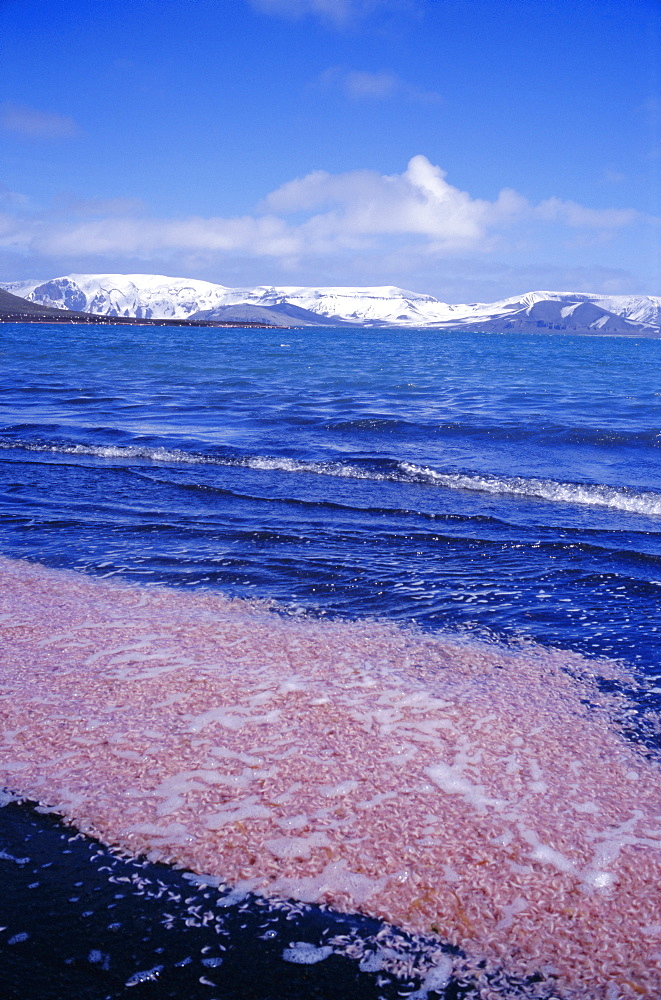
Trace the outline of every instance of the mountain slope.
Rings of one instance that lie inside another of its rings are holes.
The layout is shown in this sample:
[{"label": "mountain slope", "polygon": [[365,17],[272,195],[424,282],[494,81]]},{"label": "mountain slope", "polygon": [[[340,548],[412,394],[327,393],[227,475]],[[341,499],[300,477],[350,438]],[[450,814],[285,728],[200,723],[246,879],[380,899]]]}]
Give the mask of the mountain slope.
[{"label": "mountain slope", "polygon": [[244,302],[233,305],[224,305],[194,313],[189,318],[196,321],[257,322],[287,328],[292,326],[349,325],[343,320],[335,318],[328,318],[287,302],[277,302],[271,305],[262,305],[249,302]]},{"label": "mountain slope", "polygon": [[547,331],[648,336],[661,336],[661,298],[648,296],[609,296],[586,293],[537,291],[491,303],[447,304],[430,296],[394,287],[335,287],[259,286],[252,288],[233,288],[205,281],[156,275],[74,274],[48,280],[6,283],[2,288],[40,306],[120,317],[225,322],[259,322],[285,326],[343,324],[448,329],[470,329],[488,332],[515,331],[530,332]]},{"label": "mountain slope", "polygon": [[7,320],[22,320],[26,317],[33,317],[36,321],[53,319],[59,322],[68,311],[45,307],[38,303],[11,293],[0,287],[0,319]]},{"label": "mountain slope", "polygon": [[63,308],[55,308],[18,296],[0,287],[0,322],[37,323],[128,325],[142,325],[219,326],[283,326],[282,320],[276,316],[276,321],[266,318],[234,317],[226,319],[202,316],[197,319],[174,319],[152,318],[148,319],[132,316],[116,316],[108,314],[98,314]]}]

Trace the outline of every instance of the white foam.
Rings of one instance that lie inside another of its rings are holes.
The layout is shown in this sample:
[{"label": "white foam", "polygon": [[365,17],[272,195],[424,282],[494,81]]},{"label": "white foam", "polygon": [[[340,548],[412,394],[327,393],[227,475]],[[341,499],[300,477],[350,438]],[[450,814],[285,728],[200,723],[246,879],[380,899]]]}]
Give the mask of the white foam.
[{"label": "white foam", "polygon": [[451,979],[453,968],[452,961],[449,956],[427,972],[420,988],[412,993],[408,994],[408,1000],[427,1000],[431,991],[438,993],[443,992]]},{"label": "white foam", "polygon": [[30,857],[19,858],[1,849],[0,850],[0,859],[10,861],[18,865],[18,866],[22,866],[30,862]]},{"label": "white foam", "polygon": [[444,472],[412,462],[404,461],[395,464],[392,469],[380,471],[339,461],[309,461],[277,456],[251,456],[237,457],[208,455],[174,449],[124,445],[100,446],[61,443],[43,444],[9,440],[0,441],[0,448],[25,450],[33,452],[92,457],[125,462],[133,460],[164,464],[209,465],[250,468],[259,471],[274,471],[295,474],[306,474],[376,481],[408,482],[503,496],[522,496],[554,503],[602,507],[645,516],[656,517],[661,515],[661,493],[605,484],[575,483],[529,477],[506,477],[486,473]]},{"label": "white foam", "polygon": [[327,836],[320,832],[304,836],[294,836],[271,838],[265,841],[266,847],[278,858],[304,860],[309,858],[315,848],[329,846],[330,842]]},{"label": "white foam", "polygon": [[190,872],[185,872],[181,874],[183,878],[198,886],[203,888],[208,887],[213,887],[217,888],[223,884],[221,879],[217,876],[205,874],[198,874]]},{"label": "white foam", "polygon": [[217,830],[225,826],[238,823],[250,819],[266,819],[272,817],[272,810],[260,804],[257,796],[251,796],[240,804],[230,804],[227,808],[204,817],[204,825],[211,830]]},{"label": "white foam", "polygon": [[355,780],[351,779],[332,785],[321,785],[319,788],[320,793],[326,797],[331,798],[341,797],[353,791],[359,787],[359,782]]},{"label": "white foam", "polygon": [[130,987],[143,984],[143,983],[156,981],[160,976],[160,974],[165,966],[157,965],[148,970],[141,971],[137,972],[125,982],[125,987]]},{"label": "white foam", "polygon": [[442,473],[425,466],[419,466],[413,463],[403,462],[400,468],[416,481],[439,485],[451,489],[458,489],[490,494],[523,496],[553,502],[603,507],[649,516],[661,516],[661,493],[641,491],[626,487],[614,487],[602,484],[579,484],[532,478],[456,473]]},{"label": "white foam", "polygon": [[360,904],[383,888],[387,881],[386,877],[375,879],[349,870],[345,861],[328,863],[318,876],[282,877],[272,882],[271,891],[308,903],[322,902],[327,895],[347,894],[356,904]]},{"label": "white foam", "polygon": [[332,946],[316,946],[310,943],[304,942],[295,942],[287,948],[283,950],[282,955],[283,960],[290,963],[305,965],[310,965],[319,963],[329,957],[333,952]]},{"label": "white foam", "polygon": [[441,762],[432,767],[426,768],[426,772],[437,785],[447,794],[461,796],[467,804],[473,807],[479,812],[485,812],[488,806],[501,811],[505,804],[503,800],[492,798],[485,793],[484,786],[474,783],[462,774],[462,764],[448,765]]}]

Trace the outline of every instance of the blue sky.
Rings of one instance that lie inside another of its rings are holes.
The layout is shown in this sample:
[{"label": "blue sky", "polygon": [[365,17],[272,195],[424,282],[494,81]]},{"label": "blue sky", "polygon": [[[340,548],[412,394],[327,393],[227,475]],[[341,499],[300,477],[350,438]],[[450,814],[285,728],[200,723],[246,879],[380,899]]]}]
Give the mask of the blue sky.
[{"label": "blue sky", "polygon": [[229,285],[280,284],[395,284],[452,301],[487,301],[536,288],[661,295],[661,4],[656,0],[193,0],[0,0],[0,281],[83,272],[143,272],[198,277]]}]

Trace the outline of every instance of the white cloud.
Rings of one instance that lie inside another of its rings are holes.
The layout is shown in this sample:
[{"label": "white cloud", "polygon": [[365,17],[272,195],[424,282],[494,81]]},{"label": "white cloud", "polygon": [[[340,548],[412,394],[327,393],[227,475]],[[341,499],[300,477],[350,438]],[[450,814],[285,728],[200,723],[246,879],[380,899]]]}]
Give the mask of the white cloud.
[{"label": "white cloud", "polygon": [[288,182],[272,192],[254,214],[231,218],[213,217],[158,218],[149,215],[139,203],[116,201],[82,202],[60,200],[49,214],[26,210],[18,200],[5,205],[5,214],[0,217],[0,251],[58,261],[57,270],[67,270],[67,261],[84,260],[106,270],[123,270],[129,261],[145,261],[147,270],[157,261],[171,260],[175,270],[183,259],[232,268],[240,262],[268,262],[268,268],[289,269],[295,283],[295,274],[353,271],[356,281],[388,273],[397,284],[396,275],[430,274],[440,261],[472,260],[487,263],[505,254],[532,259],[542,253],[561,257],[577,236],[587,245],[596,237],[599,241],[629,227],[660,223],[633,210],[589,208],[554,196],[534,205],[514,190],[503,189],[494,200],[478,198],[449,183],[443,170],[421,155],[412,158],[403,173],[383,174],[369,169],[333,174],[320,170]]},{"label": "white cloud", "polygon": [[74,137],[79,134],[79,129],[72,117],[50,112],[44,112],[26,105],[7,101],[0,104],[0,125],[4,130],[14,132],[24,137],[32,139],[61,139]]},{"label": "white cloud", "polygon": [[393,96],[403,89],[403,83],[394,74],[382,72],[378,73],[363,71],[348,71],[343,77],[342,83],[348,95],[357,99],[367,98],[372,99],[381,99]]},{"label": "white cloud", "polygon": [[12,251],[27,252],[32,248],[34,239],[34,226],[10,213],[0,213],[0,248]]},{"label": "white cloud", "polygon": [[26,209],[29,205],[29,199],[22,193],[13,191],[6,185],[2,182],[0,182],[0,204],[4,204],[10,206],[15,205]]},{"label": "white cloud", "polygon": [[66,256],[86,254],[99,256],[117,254],[147,258],[164,251],[223,253],[237,253],[278,258],[300,252],[303,248],[295,230],[290,229],[282,220],[270,216],[248,217],[230,219],[190,217],[182,220],[117,218],[97,219],[69,225],[56,225],[37,235],[36,242],[40,252],[50,256]]},{"label": "white cloud", "polygon": [[385,236],[426,237],[431,247],[437,250],[458,251],[479,246],[493,226],[515,219],[526,211],[527,201],[512,191],[504,190],[494,203],[475,198],[448,183],[444,172],[421,154],[412,158],[404,174],[382,175],[375,171],[357,171],[334,175],[319,170],[284,185],[265,199],[265,207],[273,212],[285,214],[307,211],[322,210],[301,225],[308,234],[327,241],[333,238],[340,244],[358,237],[367,238]]},{"label": "white cloud", "polygon": [[378,72],[345,69],[341,67],[332,67],[323,72],[318,79],[319,85],[328,90],[337,90],[353,100],[383,101],[399,97],[419,103],[441,103],[443,99],[440,94],[433,91],[426,91],[411,84],[394,74],[386,71]]},{"label": "white cloud", "polygon": [[596,230],[613,230],[628,226],[635,222],[639,214],[634,209],[595,209],[587,208],[569,200],[563,200],[556,197],[551,197],[539,203],[535,210],[537,217],[545,221],[562,223],[572,228],[584,228]]}]

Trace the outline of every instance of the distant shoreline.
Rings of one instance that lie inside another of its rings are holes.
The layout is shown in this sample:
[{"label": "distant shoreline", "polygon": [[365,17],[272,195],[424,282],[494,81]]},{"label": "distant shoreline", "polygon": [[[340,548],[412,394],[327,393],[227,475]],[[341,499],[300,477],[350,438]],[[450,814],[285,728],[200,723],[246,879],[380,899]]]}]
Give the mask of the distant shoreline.
[{"label": "distant shoreline", "polygon": [[183,319],[165,319],[159,318],[153,319],[86,314],[74,315],[65,312],[61,316],[49,314],[29,313],[2,313],[0,317],[0,323],[25,323],[30,324],[53,323],[72,325],[114,325],[194,327],[251,327],[263,329],[288,329],[284,327],[255,322],[221,321],[194,321]]},{"label": "distant shoreline", "polygon": [[[0,327],[6,323],[22,323],[27,325],[56,324],[60,325],[111,326],[118,325],[148,327],[206,328],[250,328],[285,332],[295,329],[303,329],[295,324],[288,326],[247,321],[193,320],[166,318],[148,319],[144,318],[86,314],[77,315],[63,312],[59,315],[32,313],[10,314],[0,312]],[[524,328],[499,329],[476,325],[472,327],[460,326],[453,328],[428,326],[414,329],[431,334],[436,333],[479,333],[496,336],[505,334],[538,336],[542,335],[567,336],[656,340],[661,339],[661,333],[642,331],[621,331],[584,329],[559,329],[547,326]],[[374,330],[383,329],[385,325],[355,324],[352,328],[356,330]],[[403,332],[410,331],[411,327],[393,325],[389,328]],[[333,330],[338,328],[325,324],[319,324],[325,329]],[[345,323],[341,329],[348,329]]]},{"label": "distant shoreline", "polygon": [[148,318],[89,313],[43,306],[0,289],[0,323],[44,323],[100,325],[163,326],[190,327],[235,327],[276,328],[269,324],[258,321],[237,322],[228,320],[172,318]]}]

